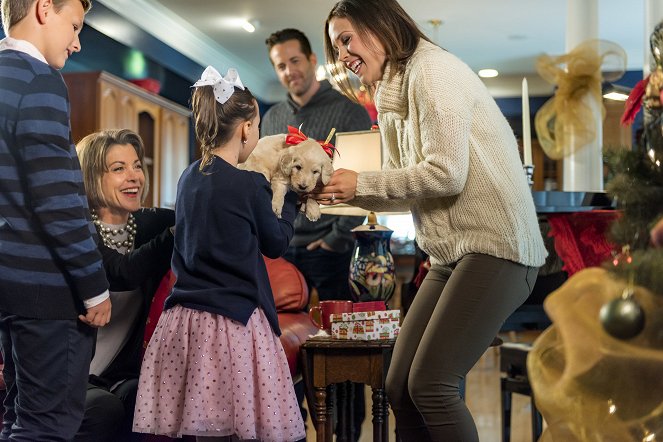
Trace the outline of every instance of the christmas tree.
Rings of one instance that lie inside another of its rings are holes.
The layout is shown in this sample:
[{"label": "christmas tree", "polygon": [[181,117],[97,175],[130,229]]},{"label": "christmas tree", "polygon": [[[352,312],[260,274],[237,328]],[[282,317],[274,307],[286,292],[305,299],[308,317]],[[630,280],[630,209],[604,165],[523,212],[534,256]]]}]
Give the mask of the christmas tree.
[{"label": "christmas tree", "polygon": [[[655,62],[651,74],[637,84],[627,101],[622,124],[632,124],[636,114],[642,109],[644,126],[638,137],[635,148],[631,150],[612,151],[606,158],[612,179],[606,189],[615,199],[623,215],[615,223],[611,232],[612,239],[622,247],[622,253],[616,254],[615,259],[606,266],[617,275],[633,284],[644,287],[657,294],[663,294],[663,249],[651,246],[650,231],[660,220],[663,213],[663,170],[660,165],[663,160],[663,21],[655,29],[650,38],[651,51]],[[620,299],[615,300],[602,311],[601,319],[607,331],[617,337],[629,338],[640,332],[644,324],[644,313],[631,296],[627,294]]]},{"label": "christmas tree", "polygon": [[553,323],[536,341],[527,359],[528,373],[538,407],[548,425],[539,441],[589,442],[600,441],[656,441],[663,433],[663,356],[663,248],[652,247],[649,230],[663,227],[658,221],[663,213],[663,105],[663,21],[655,29],[650,39],[652,54],[656,63],[650,75],[636,86],[628,100],[623,121],[629,124],[642,109],[644,126],[634,149],[611,154],[607,159],[612,177],[606,189],[615,199],[621,215],[611,230],[611,237],[620,251],[602,268],[589,268],[576,273],[561,287],[547,297],[544,306]]}]

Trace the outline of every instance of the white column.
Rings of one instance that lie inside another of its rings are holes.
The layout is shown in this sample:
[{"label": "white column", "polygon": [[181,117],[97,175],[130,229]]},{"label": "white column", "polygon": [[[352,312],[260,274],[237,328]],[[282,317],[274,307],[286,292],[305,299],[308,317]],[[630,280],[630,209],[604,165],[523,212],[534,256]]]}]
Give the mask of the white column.
[{"label": "white column", "polygon": [[645,0],[645,10],[644,43],[645,47],[644,49],[643,78],[647,76],[650,73],[651,67],[654,62],[650,47],[650,36],[654,29],[663,19],[663,0]]},{"label": "white column", "polygon": [[[596,128],[596,139],[586,146],[578,146],[575,152],[564,158],[563,165],[563,191],[603,191],[602,137],[601,102],[596,102],[596,98],[586,95],[586,104],[592,108],[596,117],[594,121]],[[567,21],[566,44],[567,53],[586,40],[598,38],[598,0],[567,0]]]}]

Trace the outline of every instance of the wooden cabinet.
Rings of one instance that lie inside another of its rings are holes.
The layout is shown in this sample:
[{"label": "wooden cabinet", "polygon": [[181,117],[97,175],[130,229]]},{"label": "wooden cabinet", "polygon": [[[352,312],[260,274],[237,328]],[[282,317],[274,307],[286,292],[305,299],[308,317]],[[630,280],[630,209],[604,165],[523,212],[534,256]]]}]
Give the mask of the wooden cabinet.
[{"label": "wooden cabinet", "polygon": [[124,80],[105,72],[64,73],[65,81],[68,85],[72,111],[71,115],[72,133],[75,142],[93,132],[106,129],[130,129],[136,132],[142,137],[146,152],[145,166],[149,175],[149,190],[144,205],[149,206],[174,208],[177,182],[181,173],[189,165],[189,127],[190,111],[179,105],[142,89]]},{"label": "wooden cabinet", "polygon": [[162,109],[161,120],[161,147],[158,160],[159,167],[158,174],[162,183],[172,183],[172,185],[165,186],[161,186],[159,198],[162,207],[174,208],[176,196],[176,185],[182,172],[189,163],[189,150],[188,146],[189,134],[189,116],[166,109]]}]

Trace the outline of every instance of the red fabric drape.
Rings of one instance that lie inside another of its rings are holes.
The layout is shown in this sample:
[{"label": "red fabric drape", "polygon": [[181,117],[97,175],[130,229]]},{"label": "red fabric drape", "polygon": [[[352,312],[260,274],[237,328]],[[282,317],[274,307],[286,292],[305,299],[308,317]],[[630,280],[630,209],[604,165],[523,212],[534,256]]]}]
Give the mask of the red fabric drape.
[{"label": "red fabric drape", "polygon": [[599,266],[603,262],[612,257],[612,252],[616,250],[616,245],[607,240],[607,234],[611,224],[618,216],[620,212],[613,210],[595,210],[582,212],[551,214],[547,216],[551,228],[549,235],[554,238],[555,249],[564,264],[563,268],[569,276],[587,267]]}]

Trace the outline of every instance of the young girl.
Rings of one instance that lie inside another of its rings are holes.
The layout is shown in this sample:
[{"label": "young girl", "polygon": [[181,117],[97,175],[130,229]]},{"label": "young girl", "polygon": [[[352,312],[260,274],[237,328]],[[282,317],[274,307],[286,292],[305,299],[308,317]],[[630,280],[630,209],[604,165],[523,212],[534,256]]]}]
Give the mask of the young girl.
[{"label": "young girl", "polygon": [[237,164],[245,161],[257,143],[259,121],[258,104],[248,89],[244,88],[235,70],[231,68],[224,79],[213,67],[208,67],[193,87],[192,104],[196,135],[202,149],[202,159],[187,167],[179,181],[177,194],[175,242],[172,265],[177,280],[146,351],[141,370],[133,431],[177,436],[194,435],[199,440],[258,439],[264,441],[294,441],[306,437],[284,351],[278,337],[280,333],[274,302],[262,255],[276,258],[285,252],[292,236],[297,197],[292,191],[288,193],[280,220],[272,213],[270,185],[261,174],[237,169]]}]

